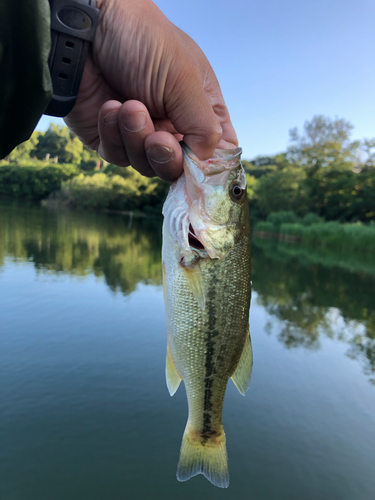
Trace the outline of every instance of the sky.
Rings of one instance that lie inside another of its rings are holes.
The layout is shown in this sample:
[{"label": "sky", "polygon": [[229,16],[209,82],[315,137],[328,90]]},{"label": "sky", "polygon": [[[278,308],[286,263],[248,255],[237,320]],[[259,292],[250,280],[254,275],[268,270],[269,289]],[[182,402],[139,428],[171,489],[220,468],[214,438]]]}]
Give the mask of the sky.
[{"label": "sky", "polygon": [[[286,150],[289,143],[289,130],[294,127],[302,128],[305,121],[317,114],[347,119],[354,126],[352,139],[375,138],[375,0],[190,0],[182,2],[174,0],[155,0],[158,6],[170,20],[194,39],[205,53],[217,76],[243,151],[243,158],[250,159],[260,155],[272,155]],[[60,119],[44,116],[38,125],[37,130],[45,130],[50,122],[63,123]]]}]

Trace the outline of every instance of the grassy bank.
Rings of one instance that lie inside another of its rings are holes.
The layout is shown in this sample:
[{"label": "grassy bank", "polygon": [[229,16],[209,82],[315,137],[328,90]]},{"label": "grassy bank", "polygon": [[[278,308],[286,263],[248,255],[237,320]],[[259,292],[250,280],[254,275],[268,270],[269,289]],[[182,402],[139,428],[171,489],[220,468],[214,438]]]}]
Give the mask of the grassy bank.
[{"label": "grassy bank", "polygon": [[307,220],[301,219],[299,221],[283,222],[283,217],[269,217],[270,220],[260,222],[255,226],[254,235],[258,237],[264,237],[286,242],[298,242],[307,247],[313,249],[319,247],[324,249],[349,253],[364,254],[375,255],[375,224],[349,223],[340,223],[336,221],[325,222],[321,221],[309,223],[314,219],[310,214]]},{"label": "grassy bank", "polygon": [[375,259],[372,253],[359,253],[355,251],[350,251],[340,250],[324,247],[320,245],[313,247],[307,245],[284,241],[254,236],[252,239],[252,244],[257,247],[262,248],[265,253],[271,258],[279,260],[285,264],[291,263],[294,258],[297,258],[299,262],[305,266],[311,266],[315,264],[322,265],[327,268],[338,267],[351,272],[368,274],[375,277]]}]

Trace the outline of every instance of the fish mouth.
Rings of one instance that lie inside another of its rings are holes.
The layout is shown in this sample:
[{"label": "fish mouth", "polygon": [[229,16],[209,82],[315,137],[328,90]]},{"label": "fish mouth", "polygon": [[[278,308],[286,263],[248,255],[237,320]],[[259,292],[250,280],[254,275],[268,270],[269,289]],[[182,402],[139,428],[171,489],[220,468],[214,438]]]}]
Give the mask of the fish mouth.
[{"label": "fish mouth", "polygon": [[223,160],[227,161],[238,160],[239,162],[239,158],[242,153],[242,148],[240,147],[235,147],[237,148],[225,149],[216,149],[212,157],[213,160]]},{"label": "fish mouth", "polygon": [[180,144],[184,153],[189,160],[189,167],[190,172],[197,181],[202,182],[204,177],[210,177],[225,172],[229,172],[240,165],[240,159],[242,152],[242,148],[238,147],[229,149],[216,149],[213,154],[212,158],[204,161],[199,160],[187,145],[182,140]]},{"label": "fish mouth", "polygon": [[202,244],[200,240],[198,240],[197,236],[191,224],[189,224],[188,239],[188,240],[190,247],[191,247],[198,250],[205,250],[205,248],[203,244]]}]

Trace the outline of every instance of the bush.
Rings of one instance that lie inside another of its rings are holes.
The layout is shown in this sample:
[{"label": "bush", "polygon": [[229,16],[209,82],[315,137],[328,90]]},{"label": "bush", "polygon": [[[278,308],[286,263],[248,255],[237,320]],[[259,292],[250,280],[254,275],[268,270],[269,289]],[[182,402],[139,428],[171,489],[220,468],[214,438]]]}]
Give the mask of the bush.
[{"label": "bush", "polygon": [[[301,239],[303,246],[313,249],[318,247],[323,250],[332,251],[338,251],[343,253],[347,256],[350,254],[371,254],[375,255],[375,224],[349,223],[342,224],[336,221],[313,223],[309,225],[305,225],[301,223],[283,223],[278,227],[268,221],[258,223],[255,228],[257,232],[277,233],[279,240],[288,240],[287,236],[292,236]],[[314,219],[310,216],[309,219]]]},{"label": "bush", "polygon": [[304,227],[302,224],[298,223],[282,223],[280,227],[280,234],[294,236],[301,238],[303,237],[304,231]]},{"label": "bush", "polygon": [[348,252],[375,253],[375,227],[372,225],[366,225],[359,223],[348,223],[342,224],[338,222],[332,221],[333,222],[317,223],[304,228],[303,237],[304,243],[310,246],[321,246],[326,248],[338,250],[340,249]]},{"label": "bush", "polygon": [[269,222],[278,228],[282,225],[280,224],[289,223],[296,223],[301,222],[301,219],[292,211],[280,211],[278,212],[273,212],[268,215],[267,220]]},{"label": "bush", "polygon": [[63,182],[75,176],[79,173],[79,169],[75,165],[69,164],[59,164],[53,165],[39,162],[37,166],[22,167],[10,165],[0,167],[0,195],[10,196],[16,198],[22,198],[38,200],[45,198],[52,193],[60,189]]},{"label": "bush", "polygon": [[324,219],[317,214],[312,212],[308,212],[303,218],[302,220],[302,224],[305,226],[309,226],[312,224],[317,223],[324,222]]},{"label": "bush", "polygon": [[344,238],[345,231],[344,230],[344,225],[336,221],[329,221],[331,222],[320,223],[316,223],[309,226],[306,229],[304,237],[304,241],[311,246],[321,245],[331,247],[339,247],[342,242]]},{"label": "bush", "polygon": [[67,202],[72,206],[93,209],[132,210],[144,211],[147,206],[147,213],[161,213],[162,205],[169,188],[167,183],[157,178],[149,179],[144,177],[133,169],[128,170],[129,177],[125,178],[119,175],[108,175],[102,172],[89,175],[81,174],[64,183],[60,192],[55,196],[61,200]]},{"label": "bush", "polygon": [[261,221],[256,224],[255,229],[258,232],[278,233],[278,228],[268,221]]}]

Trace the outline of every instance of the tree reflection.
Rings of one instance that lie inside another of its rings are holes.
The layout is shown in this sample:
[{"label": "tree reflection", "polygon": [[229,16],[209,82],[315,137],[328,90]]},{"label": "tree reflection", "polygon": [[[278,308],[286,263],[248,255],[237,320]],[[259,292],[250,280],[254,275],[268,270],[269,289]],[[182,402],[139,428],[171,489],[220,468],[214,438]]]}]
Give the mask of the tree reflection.
[{"label": "tree reflection", "polygon": [[[375,276],[361,271],[353,272],[354,262],[349,263],[348,269],[340,262],[341,267],[331,265],[334,261],[332,255],[329,261],[323,256],[305,253],[297,246],[281,246],[271,240],[256,240],[252,246],[253,288],[257,293],[259,302],[274,319],[266,326],[270,333],[277,331],[278,339],[289,349],[300,347],[313,350],[320,350],[322,338],[327,336],[349,344],[348,356],[359,361],[371,381],[375,384]],[[32,262],[39,273],[68,274],[72,276],[85,277],[92,273],[103,278],[111,290],[128,294],[135,290],[138,283],[148,283],[160,285],[162,281],[161,262],[161,219],[134,218],[86,212],[58,212],[44,209],[32,204],[18,204],[2,202],[0,209],[0,270],[5,258]]]},{"label": "tree reflection", "polygon": [[258,301],[272,317],[279,320],[275,326],[274,321],[267,326],[269,333],[278,330],[278,339],[288,348],[320,349],[322,335],[349,343],[348,356],[361,362],[365,373],[371,377],[375,372],[375,303],[374,299],[375,277],[362,272],[352,272],[341,267],[325,265],[317,257],[301,252],[296,255],[295,247],[279,246],[276,241],[258,239],[253,242],[252,255],[253,279],[253,288],[258,294]]},{"label": "tree reflection", "polygon": [[93,273],[99,277],[103,277],[112,291],[120,290],[124,294],[130,294],[139,282],[161,285],[162,275],[160,262],[161,230],[161,219],[133,218],[83,212],[57,212],[34,206],[15,205],[11,207],[3,202],[0,212],[0,266],[7,256],[15,260],[32,261],[39,272],[61,273],[83,277]]}]

